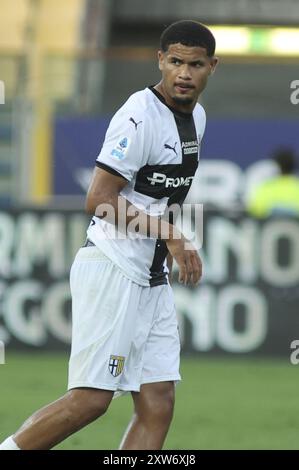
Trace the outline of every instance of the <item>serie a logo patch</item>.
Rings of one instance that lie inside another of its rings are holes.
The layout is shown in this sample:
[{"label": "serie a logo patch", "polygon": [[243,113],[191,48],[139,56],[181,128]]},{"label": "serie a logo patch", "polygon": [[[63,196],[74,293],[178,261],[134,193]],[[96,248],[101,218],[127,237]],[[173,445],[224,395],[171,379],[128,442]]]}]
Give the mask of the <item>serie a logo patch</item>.
[{"label": "serie a logo patch", "polygon": [[123,137],[118,143],[116,147],[111,151],[111,155],[115,157],[120,160],[122,160],[125,156],[127,152],[128,148],[130,144],[130,139],[127,137]]},{"label": "serie a logo patch", "polygon": [[119,376],[123,370],[124,366],[125,358],[124,356],[111,355],[109,361],[109,370],[111,374],[115,377]]}]

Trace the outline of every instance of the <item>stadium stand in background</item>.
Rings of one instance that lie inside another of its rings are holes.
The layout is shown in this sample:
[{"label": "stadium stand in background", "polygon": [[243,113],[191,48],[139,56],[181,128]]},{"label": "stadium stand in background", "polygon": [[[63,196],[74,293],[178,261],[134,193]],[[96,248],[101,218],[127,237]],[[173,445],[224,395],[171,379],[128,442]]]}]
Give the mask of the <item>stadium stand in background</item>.
[{"label": "stadium stand in background", "polygon": [[[39,151],[44,155],[44,151],[47,147],[46,143],[48,128],[49,111],[48,107],[52,99],[64,99],[72,93],[73,64],[68,61],[62,60],[52,63],[48,59],[45,67],[45,54],[64,54],[73,53],[78,44],[80,23],[84,0],[69,0],[62,2],[58,0],[13,0],[1,0],[0,29],[0,61],[1,79],[5,85],[5,104],[0,109],[0,204],[5,205],[11,203],[17,190],[24,182],[17,179],[17,168],[21,162],[18,157],[20,152],[27,164],[30,159],[35,176],[28,185],[27,190],[39,195],[39,184],[45,184],[41,179],[47,169],[47,165],[39,155]],[[32,142],[24,141],[32,136]],[[28,148],[33,150],[28,156]],[[34,122],[29,122],[31,116]]]}]

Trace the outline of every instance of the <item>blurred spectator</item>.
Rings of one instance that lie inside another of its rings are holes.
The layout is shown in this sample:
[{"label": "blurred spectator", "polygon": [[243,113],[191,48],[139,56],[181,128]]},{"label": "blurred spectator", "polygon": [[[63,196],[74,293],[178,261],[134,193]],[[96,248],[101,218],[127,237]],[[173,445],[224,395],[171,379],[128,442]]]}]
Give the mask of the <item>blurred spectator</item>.
[{"label": "blurred spectator", "polygon": [[277,176],[263,183],[254,190],[249,198],[247,210],[254,217],[262,218],[274,215],[289,215],[299,217],[299,178],[295,175],[296,165],[296,159],[293,150],[289,149],[279,149],[274,154],[273,159],[277,165],[280,172]]}]

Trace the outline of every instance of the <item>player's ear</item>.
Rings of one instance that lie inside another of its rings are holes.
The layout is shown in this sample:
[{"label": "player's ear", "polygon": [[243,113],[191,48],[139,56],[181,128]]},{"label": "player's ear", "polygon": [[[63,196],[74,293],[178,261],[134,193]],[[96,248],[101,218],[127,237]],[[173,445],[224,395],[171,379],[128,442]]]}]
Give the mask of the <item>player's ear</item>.
[{"label": "player's ear", "polygon": [[159,50],[158,53],[158,58],[159,68],[162,72],[163,69],[164,55],[163,51]]},{"label": "player's ear", "polygon": [[211,58],[210,63],[210,75],[213,75],[217,66],[219,62],[219,58],[215,56]]}]

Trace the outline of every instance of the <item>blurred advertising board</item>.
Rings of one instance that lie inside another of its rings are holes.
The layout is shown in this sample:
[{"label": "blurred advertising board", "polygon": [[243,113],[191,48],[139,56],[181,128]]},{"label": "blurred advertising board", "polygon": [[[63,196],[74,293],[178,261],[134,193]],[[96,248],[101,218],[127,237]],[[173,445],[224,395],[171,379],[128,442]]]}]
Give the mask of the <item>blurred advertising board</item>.
[{"label": "blurred advertising board", "polygon": [[[201,159],[195,181],[192,186],[193,199],[202,203],[224,208],[236,204],[244,202],[253,187],[271,176],[277,171],[275,165],[269,158],[274,150],[282,146],[291,147],[299,153],[299,138],[297,121],[259,120],[208,119],[201,151]],[[52,179],[54,196],[59,197],[74,195],[84,195],[88,187],[96,158],[101,149],[109,122],[108,118],[61,118],[57,117],[54,124],[53,149],[53,172]]]},{"label": "blurred advertising board", "polygon": [[[299,336],[299,220],[274,218],[263,221],[253,220],[242,214],[235,215],[218,212],[204,212],[204,238],[201,253],[204,266],[204,276],[200,285],[193,289],[174,282],[174,287],[183,351],[205,354],[272,355],[289,355],[291,342]],[[52,350],[69,348],[71,333],[71,304],[68,277],[74,255],[85,239],[85,231],[90,219],[80,211],[46,211],[26,210],[10,212],[0,212],[0,339],[7,349]]]}]

